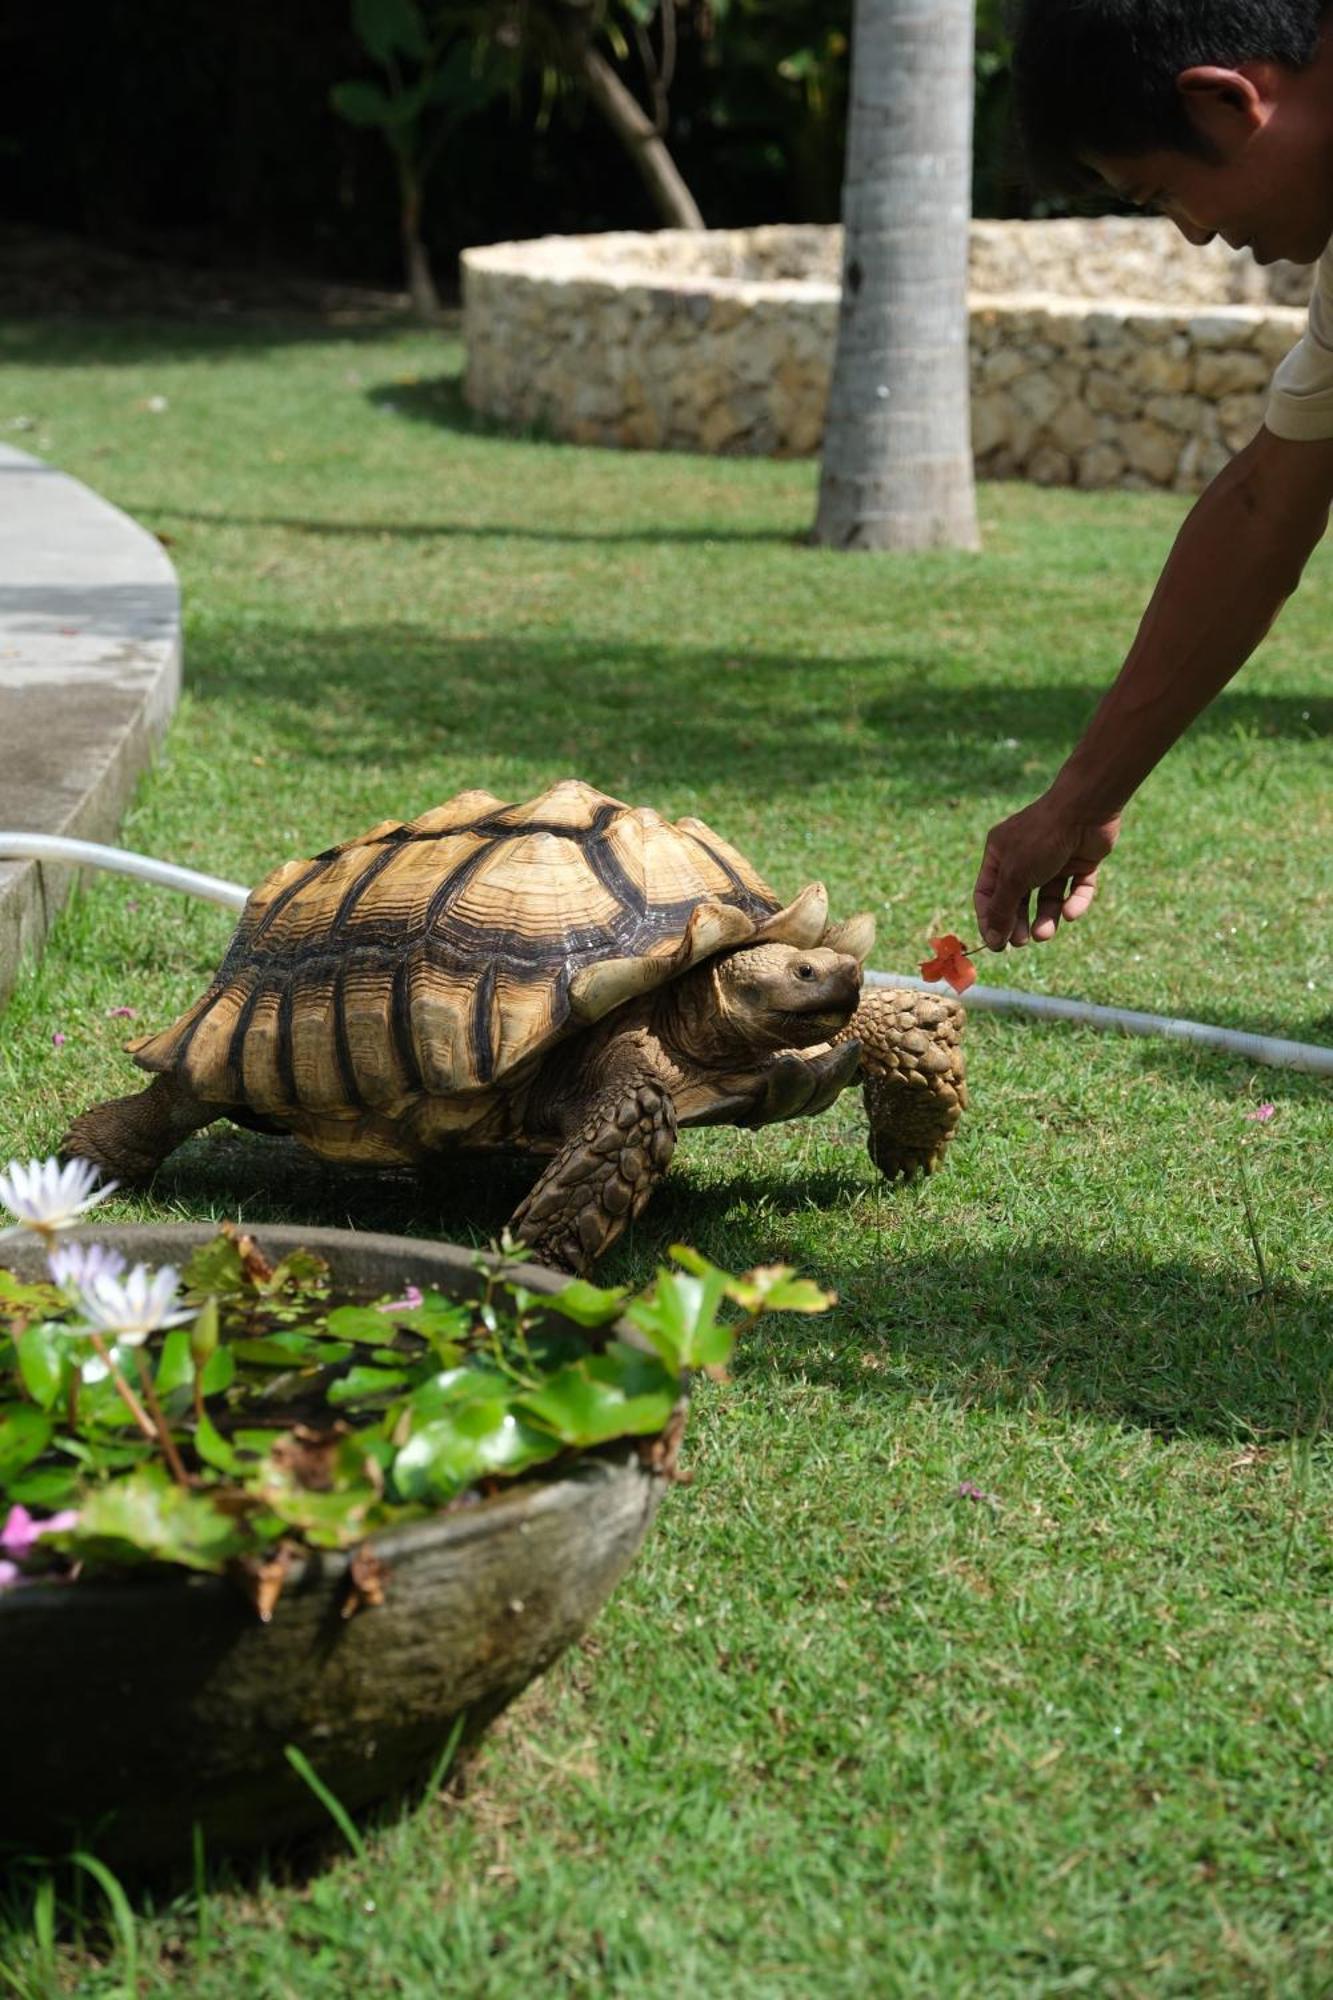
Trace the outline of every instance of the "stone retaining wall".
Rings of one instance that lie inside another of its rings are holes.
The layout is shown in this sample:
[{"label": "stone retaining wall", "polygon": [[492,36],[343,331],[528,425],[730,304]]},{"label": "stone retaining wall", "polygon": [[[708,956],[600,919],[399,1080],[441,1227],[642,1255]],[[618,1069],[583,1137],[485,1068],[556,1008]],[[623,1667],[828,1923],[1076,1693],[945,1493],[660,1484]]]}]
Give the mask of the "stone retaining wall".
[{"label": "stone retaining wall", "polygon": [[[812,454],[820,443],[837,319],[840,231],[792,226],[748,231],[552,238],[467,251],[463,258],[468,401],[483,414],[581,443],[783,456]],[[1266,270],[1223,244],[1188,251],[1169,222],[1118,219],[972,225],[973,437],[980,474],[1095,487],[1156,485],[1195,491],[1258,428],[1271,371],[1301,333],[1310,273],[1286,265]]]}]

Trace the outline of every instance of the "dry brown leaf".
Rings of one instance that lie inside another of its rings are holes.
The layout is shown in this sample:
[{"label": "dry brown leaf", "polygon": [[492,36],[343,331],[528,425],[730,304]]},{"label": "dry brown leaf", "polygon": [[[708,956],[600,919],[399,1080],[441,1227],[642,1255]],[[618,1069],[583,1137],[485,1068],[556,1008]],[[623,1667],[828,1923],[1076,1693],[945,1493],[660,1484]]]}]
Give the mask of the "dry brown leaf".
[{"label": "dry brown leaf", "polygon": [[383,1605],[389,1570],[368,1543],[362,1543],[352,1553],[348,1562],[346,1591],[341,1608],[341,1617],[345,1622],[366,1607],[376,1608]]},{"label": "dry brown leaf", "polygon": [[229,1572],[252,1604],[261,1622],[269,1624],[298,1551],[293,1543],[280,1542],[274,1553],[266,1558],[240,1557],[229,1566]]},{"label": "dry brown leaf", "polygon": [[250,1283],[259,1288],[272,1279],[274,1267],[265,1257],[251,1236],[229,1220],[224,1220],[221,1225],[221,1233],[234,1243],[239,1254],[244,1275]]}]

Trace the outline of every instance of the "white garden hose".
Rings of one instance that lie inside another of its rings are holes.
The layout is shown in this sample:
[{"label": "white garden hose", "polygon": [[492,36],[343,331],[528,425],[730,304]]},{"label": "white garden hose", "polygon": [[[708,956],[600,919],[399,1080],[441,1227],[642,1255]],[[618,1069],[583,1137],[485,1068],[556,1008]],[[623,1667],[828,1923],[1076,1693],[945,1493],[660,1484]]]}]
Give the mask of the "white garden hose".
[{"label": "white garden hose", "polygon": [[[1182,1041],[1200,1047],[1240,1056],[1256,1063],[1333,1077],[1333,1047],[1304,1043],[1175,1018],[1017,990],[977,984],[964,995],[964,1006],[979,1012],[1029,1015],[1037,1018],[1072,1022],[1099,1030]],[[865,982],[872,986],[906,987],[956,998],[945,982],[928,983],[917,977],[866,971]]]},{"label": "white garden hose", "polygon": [[[972,1010],[1071,1022],[1101,1030],[1174,1040],[1241,1057],[1255,1063],[1333,1077],[1333,1047],[1297,1042],[1180,1019],[1068,999],[979,984],[968,990],[964,1004]],[[240,911],[251,893],[246,887],[124,850],[71,839],[0,831],[0,860],[27,859],[97,867],[189,893]],[[952,989],[943,982],[927,983],[918,977],[867,970],[864,978],[869,986],[908,988],[953,997]]]},{"label": "white garden hose", "polygon": [[248,899],[249,891],[241,886],[172,864],[116,848],[69,838],[0,831],[0,861],[13,859],[47,861],[96,867],[172,888],[240,910]]}]

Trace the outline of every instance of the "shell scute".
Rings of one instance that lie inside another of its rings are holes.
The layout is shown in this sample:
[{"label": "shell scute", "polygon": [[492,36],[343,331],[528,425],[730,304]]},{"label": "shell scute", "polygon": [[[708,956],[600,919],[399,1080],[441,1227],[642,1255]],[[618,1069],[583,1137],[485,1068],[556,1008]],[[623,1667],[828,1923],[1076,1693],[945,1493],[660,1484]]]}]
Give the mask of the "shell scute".
[{"label": "shell scute", "polygon": [[485,790],[466,791],[408,822],[390,820],[309,860],[284,863],[258,884],[210,990],[168,1030],[131,1045],[142,1068],[177,1071],[206,1102],[243,1105],[279,1120],[333,1118],[360,1111],[394,1118],[423,1095],[440,1100],[493,1089],[518,1067],[582,1025],[722,950],[788,922],[804,935],[827,908],[809,889],[787,911],[745,858],[697,819],[669,822],[650,808],[632,808],[577,780],[567,780],[530,801],[506,804]]}]

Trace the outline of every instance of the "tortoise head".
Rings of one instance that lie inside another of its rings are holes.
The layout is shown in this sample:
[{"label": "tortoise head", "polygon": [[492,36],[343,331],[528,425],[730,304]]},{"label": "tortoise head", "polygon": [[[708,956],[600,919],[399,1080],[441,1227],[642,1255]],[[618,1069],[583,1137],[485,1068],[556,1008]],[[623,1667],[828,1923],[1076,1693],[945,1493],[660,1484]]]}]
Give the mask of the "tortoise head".
[{"label": "tortoise head", "polygon": [[790,945],[767,942],[738,949],[713,960],[710,967],[715,1008],[731,1034],[746,1048],[756,1050],[809,1047],[832,1038],[849,1022],[858,1005],[862,980],[861,964],[854,955],[824,947],[803,949]]}]

